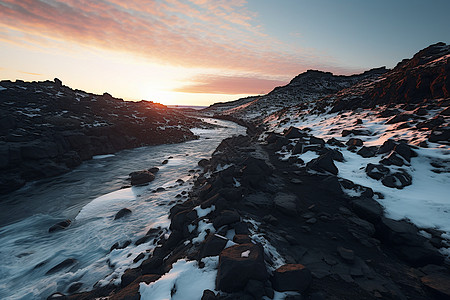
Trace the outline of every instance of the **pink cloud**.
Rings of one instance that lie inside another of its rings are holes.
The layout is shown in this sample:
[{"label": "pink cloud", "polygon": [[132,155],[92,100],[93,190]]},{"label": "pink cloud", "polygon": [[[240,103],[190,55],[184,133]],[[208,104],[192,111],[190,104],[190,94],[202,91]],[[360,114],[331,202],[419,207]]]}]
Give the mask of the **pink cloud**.
[{"label": "pink cloud", "polygon": [[[30,40],[37,42],[45,40],[69,41],[85,45],[125,52],[144,57],[155,62],[187,67],[220,69],[233,72],[261,74],[275,76],[292,76],[318,65],[319,58],[307,52],[285,51],[281,43],[265,35],[255,22],[253,13],[246,10],[244,1],[231,1],[193,0],[189,1],[173,0],[158,1],[130,0],[125,2],[117,0],[94,1],[80,0],[55,0],[51,1],[37,0],[0,0],[0,24],[14,32],[21,32],[23,36],[11,34],[8,39],[1,38],[11,43],[27,45]],[[341,71],[332,64],[323,66],[328,70]]]},{"label": "pink cloud", "polygon": [[227,94],[250,94],[254,95],[267,93],[275,87],[287,84],[289,80],[283,81],[263,78],[240,76],[228,76],[205,75],[194,78],[195,83],[175,89],[176,92],[193,93]]}]

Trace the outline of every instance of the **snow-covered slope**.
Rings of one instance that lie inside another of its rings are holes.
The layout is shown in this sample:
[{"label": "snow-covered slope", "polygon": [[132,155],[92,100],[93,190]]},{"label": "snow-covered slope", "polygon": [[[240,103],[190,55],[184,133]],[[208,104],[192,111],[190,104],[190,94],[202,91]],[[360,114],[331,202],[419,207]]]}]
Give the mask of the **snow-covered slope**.
[{"label": "snow-covered slope", "polygon": [[[426,236],[438,233],[440,238],[450,239],[450,199],[448,195],[450,183],[450,46],[439,42],[422,50],[412,58],[403,60],[392,70],[385,72],[379,70],[368,72],[365,76],[337,77],[330,74],[310,71],[294,78],[289,85],[276,89],[269,94],[237,107],[221,112],[235,117],[258,122],[265,130],[260,138],[263,142],[272,134],[281,159],[306,168],[331,151],[341,185],[350,197],[360,196],[368,187],[374,192],[374,197],[384,208],[388,216],[395,219],[408,219],[427,232],[422,232]],[[306,135],[292,139],[287,136],[292,128],[297,128]],[[449,244],[441,246],[444,253],[450,254]]]},{"label": "snow-covered slope", "polygon": [[329,72],[325,72],[314,70],[310,70],[297,76],[288,84],[284,86],[276,88],[267,95],[243,98],[235,101],[215,104],[203,111],[214,114],[229,115],[239,118],[254,121],[262,120],[265,117],[281,109],[302,103],[308,103],[351,86],[360,81],[375,78],[386,72],[386,68],[377,68],[357,75],[347,76],[334,75]]}]

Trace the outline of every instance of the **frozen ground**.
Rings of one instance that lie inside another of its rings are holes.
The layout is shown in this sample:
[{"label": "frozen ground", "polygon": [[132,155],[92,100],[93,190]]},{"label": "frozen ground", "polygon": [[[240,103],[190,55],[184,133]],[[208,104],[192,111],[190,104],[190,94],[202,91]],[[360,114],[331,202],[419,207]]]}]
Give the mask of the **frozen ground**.
[{"label": "frozen ground", "polygon": [[[338,176],[352,181],[357,184],[369,187],[382,194],[384,198],[374,198],[384,207],[388,217],[395,219],[408,219],[419,227],[440,229],[450,234],[450,174],[449,170],[450,156],[450,147],[446,145],[430,143],[428,148],[418,147],[414,150],[419,156],[411,158],[411,163],[403,167],[412,177],[412,184],[401,189],[385,187],[381,182],[367,176],[365,170],[368,163],[377,164],[385,154],[369,158],[364,158],[344,147],[326,146],[337,149],[343,153],[344,162],[334,162],[339,170]],[[312,115],[292,109],[280,117],[273,117],[266,119],[270,130],[281,133],[292,126],[302,129],[308,128],[313,136],[322,138],[326,141],[331,138],[335,138],[344,143],[351,138],[361,138],[364,142],[364,146],[381,146],[387,139],[404,140],[413,145],[418,145],[427,138],[428,131],[421,131],[410,128],[401,128],[398,124],[385,124],[389,118],[380,118],[375,114],[383,108],[379,107],[378,111],[361,109],[355,112]],[[350,135],[343,138],[341,132],[345,129],[355,129],[369,131],[368,135]],[[309,151],[297,156],[303,159],[305,163],[318,156],[315,152]],[[440,110],[428,111],[424,119],[432,119]],[[288,159],[292,154],[288,151],[281,151],[279,159]],[[396,170],[397,166],[390,166],[391,170]],[[356,124],[358,119],[362,120],[362,124]],[[411,127],[415,126],[413,121],[409,121]],[[436,163],[442,167],[436,167]]]}]

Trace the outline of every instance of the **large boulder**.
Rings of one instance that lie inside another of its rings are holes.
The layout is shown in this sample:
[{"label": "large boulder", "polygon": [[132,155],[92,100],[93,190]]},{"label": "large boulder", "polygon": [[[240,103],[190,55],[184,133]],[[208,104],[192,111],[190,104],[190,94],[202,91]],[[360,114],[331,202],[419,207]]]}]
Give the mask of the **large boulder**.
[{"label": "large boulder", "polygon": [[320,171],[320,172],[325,171],[330,173],[334,175],[338,175],[338,169],[334,163],[333,160],[333,154],[330,152],[323,154],[317,158],[310,161],[307,165],[308,168],[313,170]]},{"label": "large boulder", "polygon": [[154,180],[155,179],[155,175],[147,170],[143,170],[141,171],[137,171],[130,173],[131,185],[141,185],[146,184]]},{"label": "large boulder", "polygon": [[262,247],[260,245],[250,244],[242,244],[238,245],[235,245],[224,250],[220,253],[219,259],[218,270],[216,280],[216,289],[226,292],[234,292],[243,290],[251,279],[252,280],[265,281],[268,277],[268,275],[264,261],[264,255]]},{"label": "large boulder", "polygon": [[114,220],[120,219],[121,218],[132,213],[133,212],[129,209],[127,208],[123,208],[117,212],[114,218]]},{"label": "large boulder", "polygon": [[281,292],[288,291],[294,291],[303,292],[307,290],[312,282],[312,278],[311,271],[304,266],[300,264],[285,264],[274,271],[272,279],[273,287],[276,290]]}]

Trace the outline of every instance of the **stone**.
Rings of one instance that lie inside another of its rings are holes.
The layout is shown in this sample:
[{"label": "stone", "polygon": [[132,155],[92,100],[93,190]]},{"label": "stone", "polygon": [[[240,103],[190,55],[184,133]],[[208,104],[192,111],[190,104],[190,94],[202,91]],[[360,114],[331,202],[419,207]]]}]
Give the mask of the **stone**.
[{"label": "stone", "polygon": [[354,257],[354,252],[353,250],[342,247],[338,247],[337,250],[337,251],[341,258],[342,258],[346,261],[351,262],[354,260],[355,256]]},{"label": "stone", "polygon": [[281,212],[287,215],[294,216],[298,215],[297,214],[297,203],[298,199],[296,195],[283,193],[279,193],[275,196],[274,201],[275,208],[276,208]]},{"label": "stone", "polygon": [[311,136],[309,141],[310,143],[310,145],[319,145],[320,147],[324,147],[325,143],[325,141],[323,139],[312,136]]},{"label": "stone", "polygon": [[204,290],[202,296],[201,300],[215,300],[217,299],[216,295],[213,291],[209,290]]},{"label": "stone", "polygon": [[265,293],[264,287],[264,283],[260,281],[251,279],[252,280],[249,280],[244,290],[246,292],[254,297],[254,299],[262,299]]},{"label": "stone", "polygon": [[308,135],[297,128],[292,126],[285,132],[284,136],[288,139],[291,139],[304,137]]},{"label": "stone", "polygon": [[344,147],[345,146],[344,143],[343,143],[340,141],[334,138],[332,138],[328,140],[327,143],[328,144],[332,146]]},{"label": "stone", "polygon": [[376,146],[370,146],[368,147],[364,146],[356,153],[359,155],[365,158],[367,158],[375,156],[378,150],[378,147]]},{"label": "stone", "polygon": [[125,271],[123,275],[121,277],[121,287],[124,288],[135,280],[142,275],[142,272],[140,268],[133,268]]},{"label": "stone", "polygon": [[304,292],[308,289],[311,284],[312,280],[312,275],[310,270],[304,266],[300,264],[285,264],[277,269],[273,272],[272,283],[274,289],[280,292],[289,291],[293,291]]},{"label": "stone", "polygon": [[376,180],[379,180],[383,178],[390,173],[390,169],[380,164],[373,164],[369,163],[366,167],[365,171],[368,176]]},{"label": "stone", "polygon": [[[157,274],[149,274],[147,275],[143,275],[137,278],[132,282],[125,287],[119,290],[115,293],[107,297],[110,300],[139,300],[141,297],[139,291],[141,283],[149,284],[158,280],[161,276]],[[86,299],[105,299],[105,297],[90,297]],[[102,295],[105,296],[107,295]]]},{"label": "stone", "polygon": [[332,154],[330,152],[328,153],[322,154],[322,155],[315,159],[314,159],[307,163],[307,168],[318,171],[325,171],[330,173],[334,175],[338,175],[338,169],[334,163]]},{"label": "stone", "polygon": [[383,209],[381,205],[379,203],[372,199],[364,198],[360,198],[362,199],[353,200],[352,203],[352,208],[355,213],[362,219],[366,220],[372,223],[373,224],[378,223],[378,222],[381,218],[383,215]]},{"label": "stone", "polygon": [[405,143],[400,143],[394,147],[394,152],[395,152],[405,159],[405,160],[409,162],[411,161],[411,157],[416,156],[417,156],[409,146]]},{"label": "stone", "polygon": [[223,237],[216,234],[210,234],[202,243],[200,249],[200,258],[219,255],[220,253],[225,247],[228,241],[227,239]]},{"label": "stone", "polygon": [[363,146],[363,141],[361,139],[357,138],[350,138],[346,143],[347,146],[353,146],[358,147]]},{"label": "stone", "polygon": [[213,220],[213,224],[216,229],[220,228],[221,226],[226,225],[232,224],[240,221],[240,216],[236,211],[232,210],[224,210]]},{"label": "stone", "polygon": [[121,218],[132,213],[130,209],[126,208],[123,208],[117,212],[114,218],[114,220],[120,219]]},{"label": "stone", "polygon": [[157,167],[153,167],[147,170],[149,171],[149,172],[153,174],[157,174],[155,173],[159,172],[159,168]]},{"label": "stone", "polygon": [[429,142],[436,143],[440,143],[444,142],[448,144],[449,142],[450,144],[450,128],[438,128],[434,130],[433,130],[429,136],[428,139]]},{"label": "stone", "polygon": [[265,266],[263,249],[260,245],[250,244],[241,244],[232,246],[222,251],[219,256],[218,270],[216,280],[216,289],[226,292],[234,292],[243,290],[250,280],[264,281],[269,277]]},{"label": "stone", "polygon": [[298,141],[293,148],[291,152],[292,152],[293,155],[302,154],[304,151],[305,144],[301,141]]},{"label": "stone", "polygon": [[398,166],[402,166],[405,164],[405,160],[399,155],[395,152],[391,152],[389,155],[381,160],[380,163],[388,166],[393,165]]},{"label": "stone", "polygon": [[400,169],[399,171],[392,174],[386,175],[382,180],[382,184],[388,187],[392,188],[403,189],[404,187],[412,184],[412,177],[404,170]]},{"label": "stone", "polygon": [[237,243],[238,244],[243,244],[252,243],[252,242],[251,238],[247,235],[243,234],[236,234],[233,238],[233,242]]},{"label": "stone", "polygon": [[448,274],[442,273],[434,273],[436,274],[432,274],[422,277],[421,280],[422,284],[423,284],[442,299],[450,299],[450,277]]},{"label": "stone", "polygon": [[48,231],[50,233],[57,231],[63,230],[67,228],[71,223],[71,220],[67,219],[67,220],[59,222],[56,224],[50,227]]},{"label": "stone", "polygon": [[136,185],[142,185],[150,182],[154,180],[155,179],[155,175],[147,170],[141,170],[143,171],[138,171],[130,173],[131,185],[135,186]]},{"label": "stone", "polygon": [[378,154],[382,154],[390,152],[394,149],[397,144],[396,142],[391,139],[387,139],[378,150]]}]

